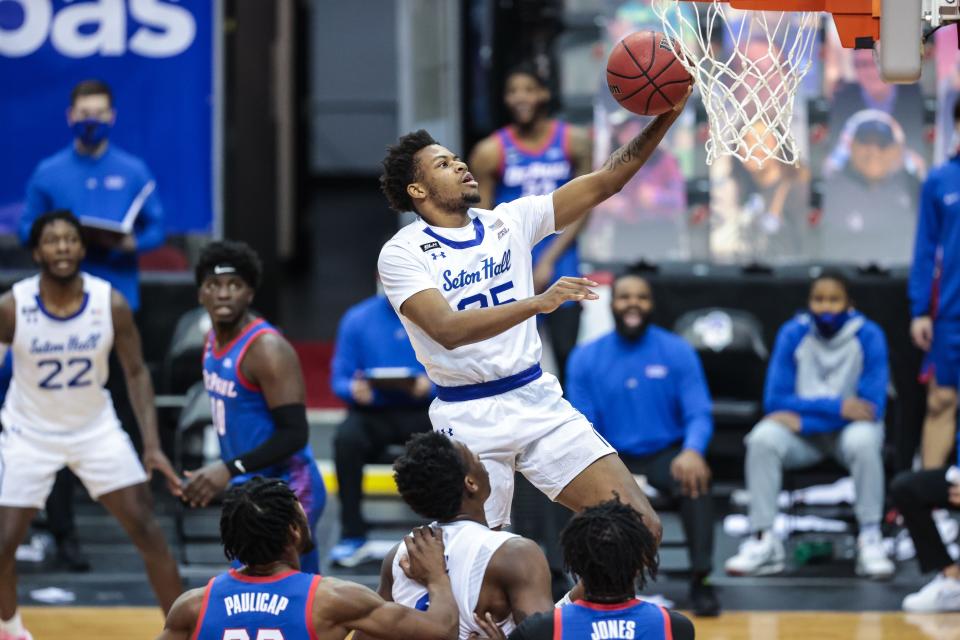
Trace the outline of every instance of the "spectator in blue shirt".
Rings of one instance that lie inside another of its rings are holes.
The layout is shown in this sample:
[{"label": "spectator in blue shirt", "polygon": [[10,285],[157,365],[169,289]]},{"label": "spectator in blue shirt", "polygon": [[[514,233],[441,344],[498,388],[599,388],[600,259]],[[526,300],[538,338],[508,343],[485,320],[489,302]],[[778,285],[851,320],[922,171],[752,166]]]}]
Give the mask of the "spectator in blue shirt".
[{"label": "spectator in blue shirt", "polygon": [[811,466],[831,455],[851,471],[856,492],[855,514],[859,527],[856,573],[873,578],[889,578],[895,569],[885,552],[880,531],[884,496],[884,473],[882,451],[889,370],[886,339],[880,327],[855,310],[843,275],[828,272],[812,281],[807,309],[780,328],[768,368],[764,397],[766,415],[746,436],[746,482],[750,500],[749,517],[752,533],[726,565],[726,572],[735,575],[767,575],[781,572],[785,566],[783,545],[773,532],[783,470]]},{"label": "spectator in blue shirt", "polygon": [[592,422],[596,430],[613,446],[632,473],[644,475],[654,488],[678,498],[693,576],[690,593],[691,607],[696,615],[718,615],[720,607],[713,589],[705,580],[712,568],[714,528],[709,467],[704,457],[713,432],[712,405],[702,366],[693,348],[680,337],[649,322],[655,304],[650,285],[643,277],[627,272],[613,282],[612,310],[616,331],[575,349],[568,362],[566,391],[569,401]]},{"label": "spectator in blue shirt", "polygon": [[[21,242],[26,243],[32,223],[42,213],[55,209],[71,210],[85,226],[88,250],[83,270],[106,280],[125,297],[134,312],[140,307],[137,254],[160,246],[164,241],[163,212],[153,176],[143,161],[110,143],[109,135],[116,118],[111,89],[99,80],[84,80],[72,90],[68,120],[74,139],[69,146],[40,162],[27,185],[25,208],[18,227]],[[130,232],[123,232],[123,221],[134,219]]]},{"label": "spectator in blue shirt", "polygon": [[[960,155],[954,155],[950,160],[930,173],[922,188],[914,250],[909,282],[909,294],[912,318],[911,335],[916,346],[928,353],[927,359],[932,366],[933,377],[928,387],[927,412],[923,428],[922,457],[924,469],[936,469],[945,465],[953,444],[956,426],[957,388],[960,383]],[[955,104],[953,114],[955,126],[960,130],[960,100]],[[934,295],[935,275],[939,255],[939,298]]]},{"label": "spectator in blue shirt", "polygon": [[341,539],[330,552],[330,561],[343,566],[353,566],[371,558],[364,549],[369,527],[363,518],[361,509],[363,466],[377,460],[389,445],[405,443],[413,434],[431,430],[427,409],[434,396],[434,388],[416,357],[402,324],[384,295],[375,295],[350,308],[342,318],[338,330],[331,372],[333,392],[348,405],[347,416],[337,429],[334,441],[334,455],[339,491],[341,526]]}]

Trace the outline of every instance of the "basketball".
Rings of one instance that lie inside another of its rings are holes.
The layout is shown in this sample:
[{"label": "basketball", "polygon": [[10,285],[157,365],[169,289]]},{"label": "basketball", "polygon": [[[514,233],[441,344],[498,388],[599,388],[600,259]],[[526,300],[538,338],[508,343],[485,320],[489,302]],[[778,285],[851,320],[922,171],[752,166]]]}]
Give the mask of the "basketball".
[{"label": "basketball", "polygon": [[683,99],[693,79],[678,58],[675,43],[663,33],[649,30],[632,33],[616,44],[610,54],[606,70],[608,87],[612,95],[622,107],[638,115],[659,115],[668,111]]}]

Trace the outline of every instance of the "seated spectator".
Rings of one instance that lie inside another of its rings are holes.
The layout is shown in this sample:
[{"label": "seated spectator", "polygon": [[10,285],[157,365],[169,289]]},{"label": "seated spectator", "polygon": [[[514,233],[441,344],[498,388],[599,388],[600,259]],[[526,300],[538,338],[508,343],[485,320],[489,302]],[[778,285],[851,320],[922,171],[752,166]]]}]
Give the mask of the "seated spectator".
[{"label": "seated spectator", "polygon": [[856,574],[874,578],[890,577],[895,568],[883,549],[880,527],[883,511],[884,471],[882,457],[884,430],[883,420],[889,374],[886,340],[881,328],[854,309],[845,278],[828,272],[812,281],[807,310],[786,323],[779,331],[767,374],[764,402],[767,414],[746,436],[746,482],[749,495],[749,517],[752,534],[724,567],[731,575],[767,575],[782,572],[785,566],[783,543],[772,532],[784,470],[812,466],[830,455],[851,471],[857,500],[854,509],[859,528]]},{"label": "seated spectator", "polygon": [[330,561],[343,566],[353,566],[367,559],[364,549],[368,528],[361,511],[363,466],[377,460],[390,444],[404,444],[413,434],[432,429],[426,409],[434,396],[434,388],[417,360],[404,328],[385,296],[379,295],[367,299],[350,308],[340,322],[332,364],[332,389],[348,406],[347,418],[337,428],[334,443],[334,456],[340,500],[341,537],[330,553]]},{"label": "seated spectator", "polygon": [[618,277],[613,284],[612,308],[616,330],[574,350],[568,365],[567,394],[572,404],[591,420],[596,430],[616,448],[627,467],[633,474],[643,474],[657,490],[678,498],[692,569],[690,593],[691,607],[696,615],[718,615],[720,607],[713,589],[705,580],[712,568],[713,532],[713,512],[710,491],[710,470],[704,458],[713,430],[710,397],[701,364],[693,348],[681,338],[649,323],[655,304],[649,283],[639,275],[628,273]]},{"label": "seated spectator", "polygon": [[921,613],[952,612],[960,611],[960,565],[952,559],[936,527],[931,510],[951,506],[955,508],[960,507],[960,474],[957,467],[902,473],[895,478],[891,486],[891,493],[895,504],[902,515],[915,547],[921,571],[925,573],[936,571],[934,578],[920,590],[905,597],[902,606],[905,611]]}]

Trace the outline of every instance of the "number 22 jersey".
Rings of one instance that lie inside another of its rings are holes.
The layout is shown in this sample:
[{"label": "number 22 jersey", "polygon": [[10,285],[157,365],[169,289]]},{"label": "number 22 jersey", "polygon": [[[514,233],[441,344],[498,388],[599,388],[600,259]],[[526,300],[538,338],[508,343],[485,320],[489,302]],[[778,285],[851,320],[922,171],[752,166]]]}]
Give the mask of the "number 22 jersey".
[{"label": "number 22 jersey", "polygon": [[401,229],[382,249],[378,265],[380,277],[386,294],[405,327],[418,358],[435,384],[450,387],[475,384],[508,377],[540,364],[541,346],[534,316],[489,339],[448,350],[399,312],[402,304],[413,295],[428,289],[437,289],[455,311],[496,306],[533,296],[531,249],[537,242],[555,232],[552,194],[522,198],[497,206],[494,210],[469,209],[470,222],[466,227],[450,229],[430,226],[421,218]]}]

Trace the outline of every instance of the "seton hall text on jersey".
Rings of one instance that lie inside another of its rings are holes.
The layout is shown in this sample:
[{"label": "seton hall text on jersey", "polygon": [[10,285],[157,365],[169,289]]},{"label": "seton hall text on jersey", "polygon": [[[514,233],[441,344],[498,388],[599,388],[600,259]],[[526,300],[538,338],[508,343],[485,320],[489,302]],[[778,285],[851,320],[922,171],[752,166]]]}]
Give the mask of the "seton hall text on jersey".
[{"label": "seton hall text on jersey", "polygon": [[209,392],[228,398],[237,398],[237,393],[235,381],[223,379],[215,372],[204,370],[203,375],[205,389]]},{"label": "seton hall text on jersey", "polygon": [[468,271],[461,269],[457,275],[453,276],[453,271],[448,269],[443,272],[443,291],[450,291],[496,277],[508,271],[511,266],[511,252],[508,248],[499,263],[495,262],[494,258],[488,257],[481,261],[480,268],[474,271]]},{"label": "seton hall text on jersey", "polygon": [[631,640],[635,639],[636,626],[636,622],[632,620],[616,619],[595,621],[591,623],[592,629],[591,640],[612,640],[616,639]]},{"label": "seton hall text on jersey", "polygon": [[280,615],[287,607],[289,603],[289,598],[277,594],[266,592],[254,592],[229,595],[223,599],[227,616],[232,616],[241,613],[253,612]]},{"label": "seton hall text on jersey", "polygon": [[556,182],[563,181],[569,178],[570,165],[567,160],[552,162],[535,162],[528,164],[515,165],[507,166],[502,179],[505,185],[516,186],[524,184],[530,181],[537,181],[548,180]]},{"label": "seton hall text on jersey", "polygon": [[46,339],[41,340],[36,337],[33,338],[30,344],[30,353],[39,355],[57,353],[92,351],[96,350],[102,336],[100,333],[92,333],[84,339],[72,334],[68,339],[66,343],[60,342],[52,342]]}]

